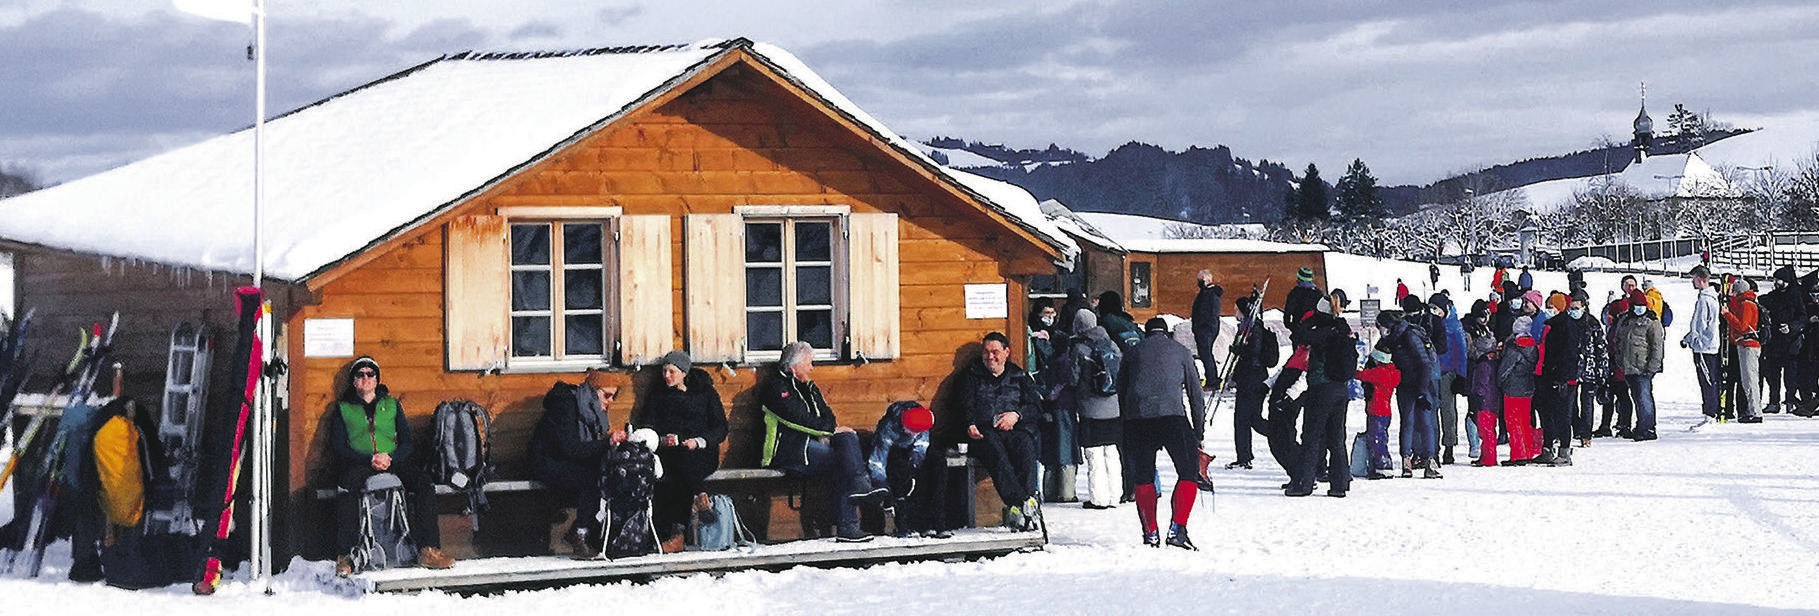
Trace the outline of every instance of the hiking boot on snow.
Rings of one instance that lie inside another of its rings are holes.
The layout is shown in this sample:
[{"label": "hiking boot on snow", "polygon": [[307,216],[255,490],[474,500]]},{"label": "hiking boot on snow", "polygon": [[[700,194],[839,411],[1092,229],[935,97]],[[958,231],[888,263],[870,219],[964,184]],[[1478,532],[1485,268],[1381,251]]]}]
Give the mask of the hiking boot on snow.
[{"label": "hiking boot on snow", "polygon": [[423,547],[418,550],[418,563],[421,567],[429,569],[447,569],[453,567],[455,563],[454,559],[448,556],[437,547]]},{"label": "hiking boot on snow", "polygon": [[337,556],[335,567],[335,576],[342,578],[347,578],[352,574],[354,568],[352,559],[348,556]]},{"label": "hiking boot on snow", "polygon": [[571,548],[573,558],[577,560],[589,560],[598,557],[600,551],[595,549],[588,540],[590,532],[587,528],[578,525],[570,528],[563,538],[564,543]]},{"label": "hiking boot on snow", "polygon": [[1440,460],[1440,464],[1445,465],[1451,465],[1455,463],[1454,452],[1452,446],[1447,446],[1442,453]]},{"label": "hiking boot on snow", "polygon": [[1439,464],[1430,458],[1424,468],[1423,475],[1423,479],[1439,479],[1443,477],[1439,470]]},{"label": "hiking boot on snow", "polygon": [[1549,466],[1558,467],[1572,466],[1572,453],[1573,449],[1569,447],[1562,447],[1557,451],[1555,456]]},{"label": "hiking boot on snow", "polygon": [[1252,462],[1246,461],[1233,461],[1224,466],[1228,470],[1239,469],[1252,470],[1253,466]]},{"label": "hiking boot on snow", "polygon": [[1181,524],[1171,524],[1169,534],[1166,542],[1168,545],[1192,551],[1197,551],[1197,547],[1194,546],[1190,540],[1185,526]]},{"label": "hiking boot on snow", "polygon": [[1151,530],[1144,533],[1143,540],[1144,544],[1150,547],[1157,548],[1161,547],[1162,541],[1158,532],[1158,531]]}]

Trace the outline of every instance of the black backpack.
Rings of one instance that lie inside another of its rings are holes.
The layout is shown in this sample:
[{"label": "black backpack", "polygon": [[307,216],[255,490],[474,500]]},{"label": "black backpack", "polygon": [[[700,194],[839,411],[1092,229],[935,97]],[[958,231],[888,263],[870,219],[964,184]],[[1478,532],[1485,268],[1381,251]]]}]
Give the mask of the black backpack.
[{"label": "black backpack", "polygon": [[434,412],[432,446],[434,454],[429,467],[434,482],[467,493],[468,504],[464,512],[472,518],[474,529],[479,530],[478,513],[489,507],[484,492],[484,487],[494,474],[490,461],[490,445],[491,419],[488,411],[476,403],[466,400],[454,400],[441,403]]},{"label": "black backpack", "polygon": [[644,555],[656,552],[658,541],[651,513],[651,503],[657,481],[655,455],[649,448],[637,442],[627,441],[612,446],[603,458],[599,487],[602,497],[601,513],[605,516],[602,552],[610,558]]},{"label": "black backpack", "polygon": [[1085,355],[1083,370],[1088,391],[1103,396],[1117,395],[1121,368],[1122,352],[1118,344],[1109,339],[1088,338],[1086,341],[1091,351]]}]

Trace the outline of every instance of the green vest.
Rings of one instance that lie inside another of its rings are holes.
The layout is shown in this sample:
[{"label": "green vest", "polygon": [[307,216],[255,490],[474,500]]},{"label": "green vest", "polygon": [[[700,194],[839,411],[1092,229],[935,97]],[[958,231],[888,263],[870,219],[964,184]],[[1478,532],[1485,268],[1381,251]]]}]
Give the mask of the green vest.
[{"label": "green vest", "polygon": [[348,433],[349,444],[355,451],[369,456],[378,453],[392,453],[396,448],[396,422],[400,409],[397,400],[388,396],[381,398],[377,401],[373,422],[368,424],[364,407],[358,404],[343,402],[339,402],[339,410]]}]

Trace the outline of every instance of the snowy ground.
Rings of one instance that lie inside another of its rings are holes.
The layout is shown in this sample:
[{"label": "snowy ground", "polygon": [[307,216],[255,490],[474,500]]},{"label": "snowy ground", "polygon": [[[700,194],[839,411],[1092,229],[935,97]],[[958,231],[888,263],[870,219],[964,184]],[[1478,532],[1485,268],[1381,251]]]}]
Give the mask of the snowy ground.
[{"label": "snowy ground", "polygon": [[[134,593],[61,581],[63,570],[54,567],[40,580],[0,579],[3,614],[118,610],[128,600],[136,613],[230,614],[421,613],[434,609],[555,612],[606,609],[618,613],[756,614],[809,613],[1281,613],[1312,614],[1423,611],[1502,614],[1569,613],[1717,614],[1802,612],[1819,604],[1819,455],[1819,421],[1774,414],[1758,425],[1728,424],[1687,432],[1699,413],[1687,354],[1673,345],[1659,387],[1661,440],[1642,444],[1603,438],[1575,454],[1573,468],[1445,468],[1445,480],[1356,481],[1348,498],[1285,498],[1277,488],[1284,478],[1259,438],[1256,470],[1217,472],[1218,496],[1199,503],[1189,528],[1201,552],[1141,547],[1133,508],[1089,512],[1071,504],[1047,508],[1053,543],[1044,551],[964,564],[924,563],[835,570],[812,569],[663,579],[647,584],[609,584],[471,598],[436,595],[347,597],[320,585],[327,563],[301,563],[280,579],[277,595],[265,598],[243,583],[228,583],[217,597],[195,598],[182,588]],[[1346,257],[1328,266],[1333,278],[1393,290],[1395,276],[1426,282],[1426,267]],[[1232,458],[1229,405],[1213,423],[1208,439],[1221,464]],[[1690,284],[1657,280],[1684,319],[1691,311]],[[1616,276],[1591,276],[1594,298],[1616,285]],[[1540,288],[1564,287],[1564,274],[1538,274]],[[1480,268],[1474,290],[1486,289],[1490,270]],[[1669,329],[1670,343],[1685,333],[1684,321]],[[1350,428],[1361,429],[1361,407],[1355,404]],[[1459,282],[1453,268],[1441,285]]]}]

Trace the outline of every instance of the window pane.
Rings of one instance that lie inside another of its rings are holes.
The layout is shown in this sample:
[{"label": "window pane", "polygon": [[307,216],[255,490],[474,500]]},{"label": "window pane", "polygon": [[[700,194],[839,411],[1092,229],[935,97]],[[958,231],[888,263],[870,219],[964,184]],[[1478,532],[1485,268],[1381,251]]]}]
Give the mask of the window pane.
[{"label": "window pane", "polygon": [[777,268],[748,268],[746,272],[747,292],[747,306],[758,307],[776,307],[782,305],[783,295],[783,289],[782,270]]},{"label": "window pane", "polygon": [[801,261],[831,261],[830,254],[831,222],[797,222],[795,228],[796,260]]},{"label": "window pane", "polygon": [[748,312],[747,341],[749,350],[758,351],[778,351],[782,349],[784,342],[783,322],[782,313],[776,312]]},{"label": "window pane", "polygon": [[570,315],[565,320],[565,354],[570,356],[579,355],[603,355],[603,317],[599,315]]},{"label": "window pane", "polygon": [[513,334],[512,353],[514,357],[551,356],[550,317],[535,316],[533,317],[512,317]]},{"label": "window pane", "polygon": [[564,271],[565,289],[565,308],[574,309],[601,309],[603,305],[603,270],[587,270]]},{"label": "window pane", "polygon": [[831,268],[823,266],[796,267],[797,305],[831,305]]},{"label": "window pane", "polygon": [[550,232],[548,224],[513,224],[511,228],[511,264],[516,265],[542,265],[550,263]]},{"label": "window pane", "polygon": [[550,273],[546,271],[513,271],[512,276],[512,311],[537,310],[549,310],[551,301]]},{"label": "window pane", "polygon": [[599,224],[563,224],[564,243],[564,265],[595,264],[603,264],[603,231]]},{"label": "window pane", "polygon": [[751,263],[776,263],[782,261],[782,225],[778,223],[747,223],[746,228],[746,262]]},{"label": "window pane", "polygon": [[818,349],[833,349],[833,326],[831,310],[822,310],[802,310],[797,312],[798,338]]}]

